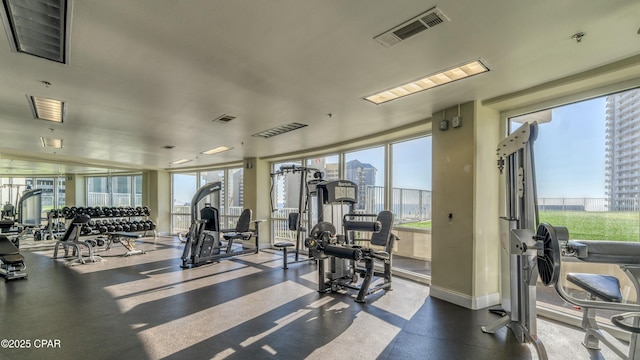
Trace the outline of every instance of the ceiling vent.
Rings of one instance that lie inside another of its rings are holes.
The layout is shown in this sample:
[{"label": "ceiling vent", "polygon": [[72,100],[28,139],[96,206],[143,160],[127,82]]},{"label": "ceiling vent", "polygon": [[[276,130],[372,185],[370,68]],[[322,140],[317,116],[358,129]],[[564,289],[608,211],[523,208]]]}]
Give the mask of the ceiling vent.
[{"label": "ceiling vent", "polygon": [[225,114],[224,114],[213,120],[212,121],[212,122],[227,123],[235,119],[236,117]]},{"label": "ceiling vent", "polygon": [[254,137],[261,137],[266,139],[278,135],[302,128],[307,126],[306,124],[298,123],[294,122],[289,124],[279,126],[268,130],[253,134]]},{"label": "ceiling vent", "polygon": [[373,38],[375,41],[386,47],[392,46],[412,36],[445,22],[449,22],[450,20],[443,12],[436,7],[435,7],[419,15],[414,18],[403,23]]},{"label": "ceiling vent", "polygon": [[71,0],[32,0],[28,1],[16,0],[2,0],[2,6],[0,6],[0,15],[6,31],[12,51],[28,54],[61,63],[68,63],[68,39],[70,27]]}]

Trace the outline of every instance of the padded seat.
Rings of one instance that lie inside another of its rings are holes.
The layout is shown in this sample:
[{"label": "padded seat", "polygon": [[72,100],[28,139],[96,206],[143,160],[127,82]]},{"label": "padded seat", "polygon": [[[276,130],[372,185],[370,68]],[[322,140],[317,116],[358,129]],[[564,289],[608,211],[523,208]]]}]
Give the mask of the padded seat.
[{"label": "padded seat", "polygon": [[16,254],[0,255],[0,260],[1,258],[4,263],[12,265],[24,263],[24,257],[16,252]]},{"label": "padded seat", "polygon": [[227,242],[226,252],[231,254],[232,250],[233,241],[237,239],[243,241],[249,240],[252,236],[253,232],[249,229],[252,218],[252,213],[251,209],[244,209],[240,215],[237,223],[235,229],[221,229],[220,231],[223,237]]},{"label": "padded seat", "polygon": [[18,250],[12,242],[6,237],[2,235],[2,239],[0,241],[0,259],[6,264],[19,264],[24,262],[24,256],[20,255]]},{"label": "padded seat", "polygon": [[622,297],[619,280],[615,277],[606,275],[585,273],[567,273],[567,280],[568,280],[591,294],[607,302],[622,302]]},{"label": "padded seat", "polygon": [[291,247],[295,245],[294,243],[290,242],[282,241],[284,242],[279,242],[274,244],[274,247],[280,248],[284,248]]},{"label": "padded seat", "polygon": [[275,242],[274,247],[283,249],[283,264],[282,268],[284,269],[288,269],[288,247],[292,247],[296,245],[295,244],[291,242],[283,241],[277,243],[276,244]]}]

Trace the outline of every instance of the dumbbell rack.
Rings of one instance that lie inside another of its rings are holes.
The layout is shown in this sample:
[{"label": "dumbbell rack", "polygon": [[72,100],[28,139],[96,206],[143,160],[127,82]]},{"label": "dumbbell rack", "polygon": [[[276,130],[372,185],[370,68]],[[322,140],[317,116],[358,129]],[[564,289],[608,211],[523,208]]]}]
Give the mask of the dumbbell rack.
[{"label": "dumbbell rack", "polygon": [[[150,213],[147,207],[140,207],[136,208],[128,207],[114,208],[116,207],[78,208],[66,208],[65,217],[67,222],[71,221],[76,214],[87,214],[92,217],[88,226],[82,229],[82,236],[95,235],[99,235],[108,232],[120,231],[135,232],[145,231],[142,236],[147,236],[147,231],[153,231],[154,240],[157,237],[156,224],[149,219]],[[144,225],[143,230],[137,227]],[[141,221],[131,219],[138,219],[145,218]],[[135,229],[128,228],[135,225]],[[106,228],[113,225],[113,229]],[[104,228],[102,228],[101,224],[104,224]]]}]

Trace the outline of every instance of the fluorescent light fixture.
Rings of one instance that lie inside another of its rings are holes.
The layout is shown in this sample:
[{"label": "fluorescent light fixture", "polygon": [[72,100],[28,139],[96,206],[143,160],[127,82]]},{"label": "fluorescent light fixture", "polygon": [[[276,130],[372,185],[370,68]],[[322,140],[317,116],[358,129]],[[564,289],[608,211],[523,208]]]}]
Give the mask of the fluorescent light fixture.
[{"label": "fluorescent light fixture", "polygon": [[266,130],[252,135],[252,136],[257,137],[269,138],[278,135],[298,129],[308,126],[308,125],[300,123],[295,122],[289,124],[283,125]]},{"label": "fluorescent light fixture", "polygon": [[40,137],[41,143],[43,147],[47,148],[52,148],[61,149],[62,147],[63,140],[62,139],[52,138],[48,138]]},{"label": "fluorescent light fixture", "polygon": [[219,146],[209,150],[201,152],[201,154],[210,155],[216,154],[219,153],[226,151],[233,149],[232,148],[225,146]]},{"label": "fluorescent light fixture", "polygon": [[59,100],[52,99],[27,95],[33,114],[35,118],[50,121],[61,123],[64,121],[65,109],[66,107],[64,102]]},{"label": "fluorescent light fixture", "polygon": [[380,104],[406,96],[426,90],[455,81],[466,78],[489,71],[488,67],[479,59],[478,59],[455,67],[432,74],[426,76],[417,80],[368,96],[363,99],[376,104]]},{"label": "fluorescent light fixture", "polygon": [[15,52],[19,52],[66,64],[68,60],[68,52],[69,44],[67,39],[70,29],[71,0],[2,0],[0,12],[11,49]]},{"label": "fluorescent light fixture", "polygon": [[170,164],[177,165],[187,163],[193,160],[187,159],[179,159],[181,160],[177,160],[170,163]]}]

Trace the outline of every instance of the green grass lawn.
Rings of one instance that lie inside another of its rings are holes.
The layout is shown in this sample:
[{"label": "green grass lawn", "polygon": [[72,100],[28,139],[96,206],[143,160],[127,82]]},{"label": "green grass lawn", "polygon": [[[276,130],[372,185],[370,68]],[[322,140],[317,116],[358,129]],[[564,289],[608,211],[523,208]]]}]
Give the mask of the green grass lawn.
[{"label": "green grass lawn", "polygon": [[541,223],[545,222],[555,226],[564,226],[568,228],[571,239],[590,240],[640,241],[640,213],[636,212],[593,212],[571,211],[551,211],[547,210],[539,212],[539,219]]},{"label": "green grass lawn", "polygon": [[402,227],[407,227],[421,229],[431,229],[431,220],[427,220],[429,221],[413,222],[399,224],[395,226]]},{"label": "green grass lawn", "polygon": [[[547,210],[539,212],[539,219],[541,223],[545,222],[555,226],[563,226],[568,227],[571,239],[590,240],[640,241],[640,213],[636,212],[593,212],[571,211],[551,211]],[[425,221],[399,224],[395,226],[422,229],[431,229],[431,221]]]}]

